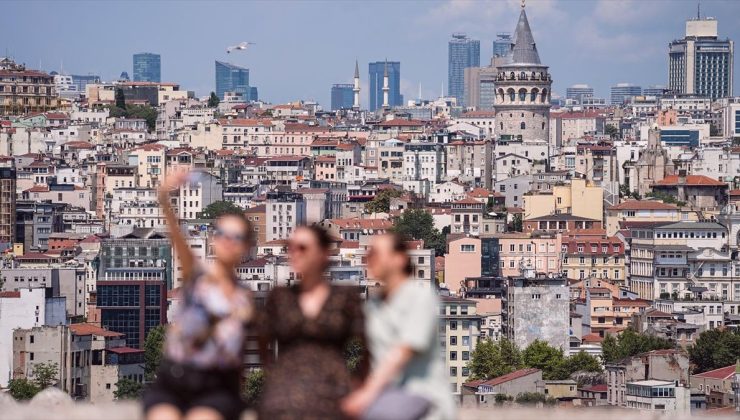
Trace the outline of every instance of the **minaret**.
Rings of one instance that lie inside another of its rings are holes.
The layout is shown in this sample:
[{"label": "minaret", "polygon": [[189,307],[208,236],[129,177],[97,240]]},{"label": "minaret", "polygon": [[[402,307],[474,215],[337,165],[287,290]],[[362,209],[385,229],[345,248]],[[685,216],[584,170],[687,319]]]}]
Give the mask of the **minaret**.
[{"label": "minaret", "polygon": [[359,69],[357,59],[356,62],[354,77],[354,83],[353,92],[354,96],[353,103],[353,110],[358,111],[360,108],[360,82]]},{"label": "minaret", "polygon": [[383,103],[382,107],[385,109],[389,109],[389,84],[388,67],[388,63],[386,58],[384,69],[383,84],[382,90],[383,92]]}]

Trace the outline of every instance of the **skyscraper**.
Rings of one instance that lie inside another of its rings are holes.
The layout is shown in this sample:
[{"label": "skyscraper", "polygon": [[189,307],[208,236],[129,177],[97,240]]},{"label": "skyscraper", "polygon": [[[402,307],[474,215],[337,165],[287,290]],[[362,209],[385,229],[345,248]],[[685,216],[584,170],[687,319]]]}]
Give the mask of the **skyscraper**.
[{"label": "skyscraper", "polygon": [[734,42],[728,39],[718,39],[718,24],[715,18],[698,18],[686,21],[686,33],[683,39],[673,41],[669,46],[669,64],[668,87],[672,93],[683,94],[693,94],[714,99],[733,96]]},{"label": "skyscraper", "polygon": [[225,92],[239,92],[245,95],[250,100],[251,89],[249,85],[249,69],[225,62],[219,61],[215,61],[215,78],[216,88],[215,92],[219,98],[223,100]]},{"label": "skyscraper", "polygon": [[611,93],[610,100],[610,105],[621,105],[629,98],[642,95],[642,90],[640,86],[627,83],[619,83],[616,85],[611,87],[610,92]]},{"label": "skyscraper", "polygon": [[400,62],[396,61],[378,61],[369,63],[369,111],[375,111],[383,106],[383,80],[386,63],[387,63],[389,82],[389,104],[391,107],[403,105],[403,97],[400,92]]},{"label": "skyscraper", "polygon": [[139,53],[133,55],[133,73],[134,81],[157,82],[161,82],[161,60],[159,54],[149,53]]},{"label": "skyscraper", "polygon": [[473,67],[465,69],[464,74],[464,104],[468,107],[474,107],[479,110],[493,110],[495,102],[495,84],[498,73],[495,67],[489,66],[487,67]]},{"label": "skyscraper", "polygon": [[448,96],[456,97],[458,105],[468,105],[463,103],[464,97],[464,72],[466,68],[475,67],[480,67],[480,41],[467,38],[466,34],[462,33],[454,33],[448,44]]},{"label": "skyscraper", "polygon": [[511,50],[511,58],[497,68],[495,116],[497,140],[506,142],[515,141],[547,142],[549,138],[549,124],[551,89],[552,80],[547,67],[541,63],[537,48],[533,37],[524,6],[522,7]]},{"label": "skyscraper", "polygon": [[509,33],[497,33],[497,38],[493,42],[493,57],[504,57],[510,52],[512,43],[511,34]]},{"label": "skyscraper", "polygon": [[354,97],[353,84],[333,84],[331,90],[331,110],[350,109],[353,107]]},{"label": "skyscraper", "polygon": [[665,86],[659,85],[652,85],[647,87],[643,88],[643,95],[648,96],[654,96],[658,98],[660,98],[664,95],[667,88]]},{"label": "skyscraper", "polygon": [[586,84],[576,84],[571,86],[566,89],[566,98],[571,99],[578,100],[580,104],[583,97],[593,97],[594,93],[594,89]]}]

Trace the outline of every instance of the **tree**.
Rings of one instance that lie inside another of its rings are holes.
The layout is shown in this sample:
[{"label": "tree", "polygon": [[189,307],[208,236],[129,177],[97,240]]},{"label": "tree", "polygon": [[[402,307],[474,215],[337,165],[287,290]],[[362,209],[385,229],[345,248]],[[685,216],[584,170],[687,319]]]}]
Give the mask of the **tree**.
[{"label": "tree", "polygon": [[133,105],[126,108],[126,118],[140,118],[146,120],[147,126],[150,132],[155,129],[158,113],[156,109],[149,105]]},{"label": "tree", "polygon": [[227,214],[243,214],[244,210],[242,209],[232,202],[228,201],[217,201],[208,205],[201,214],[201,217],[205,219],[214,219]]},{"label": "tree", "polygon": [[57,363],[38,363],[33,366],[32,373],[32,377],[36,385],[42,390],[54,385],[55,385],[58,380],[59,367]]},{"label": "tree", "polygon": [[602,366],[599,359],[582,351],[565,358],[554,373],[554,380],[563,380],[572,378],[575,373],[580,372],[602,372]]},{"label": "tree", "polygon": [[165,325],[160,325],[151,329],[148,333],[145,340],[144,344],[145,376],[149,379],[153,378],[162,359],[162,354],[166,331]]},{"label": "tree", "polygon": [[422,209],[406,209],[396,221],[394,228],[395,232],[403,236],[417,240],[423,240],[426,247],[435,249],[436,255],[443,255],[446,250],[446,236],[434,227],[434,219],[430,213]]},{"label": "tree", "polygon": [[514,232],[522,232],[523,230],[523,222],[522,215],[521,213],[517,213],[513,215],[512,220],[509,224],[508,226],[508,230]]},{"label": "tree", "polygon": [[122,110],[126,110],[126,105],[125,96],[123,91],[122,88],[117,88],[115,92],[115,104],[116,108],[118,108]]},{"label": "tree", "polygon": [[540,403],[550,405],[557,403],[554,398],[548,397],[544,394],[536,392],[525,392],[517,395],[515,402],[522,405],[535,405]]},{"label": "tree", "polygon": [[25,400],[29,400],[33,398],[39,391],[40,393],[40,388],[36,384],[29,380],[25,378],[19,379],[13,379],[9,380],[8,385],[8,391],[11,396],[15,399],[20,401]]},{"label": "tree", "polygon": [[404,193],[400,190],[390,188],[386,188],[379,191],[373,199],[365,204],[365,211],[368,213],[388,213],[390,210],[390,200],[393,198],[398,198]]},{"label": "tree", "polygon": [[486,380],[498,377],[513,372],[521,367],[521,356],[519,350],[514,343],[505,338],[495,342],[489,339],[478,343],[471,355],[470,361],[467,365],[470,371],[470,377],[473,379],[482,379]]},{"label": "tree", "polygon": [[215,92],[211,92],[207,103],[207,106],[211,108],[215,108],[219,105],[220,101],[219,97],[217,96]]},{"label": "tree", "polygon": [[605,126],[605,134],[610,136],[612,138],[618,137],[619,133],[619,132],[618,128],[613,125],[609,124]]},{"label": "tree", "polygon": [[261,395],[264,385],[264,373],[260,368],[252,371],[247,375],[244,385],[243,395],[246,402],[251,406],[256,405]]},{"label": "tree", "polygon": [[132,399],[136,399],[140,398],[143,392],[143,384],[137,381],[127,378],[121,378],[115,385],[116,388],[113,393],[115,399],[119,400]]},{"label": "tree", "polygon": [[675,344],[669,340],[649,335],[639,334],[631,328],[628,328],[617,337],[607,335],[602,342],[602,358],[607,363],[611,363],[638,354],[654,350],[675,348]]},{"label": "tree", "polygon": [[694,373],[701,373],[710,370],[716,369],[734,364],[740,357],[740,331],[711,329],[701,333],[699,337],[694,344],[689,347],[688,351],[691,363],[694,367]]},{"label": "tree", "polygon": [[522,362],[526,367],[539,369],[543,371],[543,379],[547,380],[562,379],[567,378],[561,378],[562,374],[561,368],[564,362],[564,355],[561,349],[550,346],[547,342],[540,340],[536,340],[526,347],[522,353]]},{"label": "tree", "polygon": [[670,194],[662,192],[651,191],[646,194],[647,197],[651,197],[663,201],[664,203],[677,205],[678,207],[682,207],[686,205],[686,202],[678,200],[676,197]]}]

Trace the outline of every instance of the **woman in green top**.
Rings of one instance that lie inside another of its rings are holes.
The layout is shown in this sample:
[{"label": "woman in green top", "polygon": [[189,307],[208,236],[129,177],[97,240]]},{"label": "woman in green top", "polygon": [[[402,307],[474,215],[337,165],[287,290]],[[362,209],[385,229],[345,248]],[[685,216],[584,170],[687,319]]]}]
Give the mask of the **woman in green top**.
[{"label": "woman in green top", "polygon": [[398,387],[405,392],[423,397],[431,403],[431,407],[425,419],[455,419],[455,406],[445,372],[445,365],[439,349],[438,324],[439,299],[433,289],[415,284],[409,280],[413,267],[404,240],[396,234],[374,236],[367,258],[368,275],[381,283],[383,292],[380,297],[368,301],[366,312],[366,330],[371,358],[371,373],[366,382],[342,402],[346,415],[360,418],[387,387]]}]

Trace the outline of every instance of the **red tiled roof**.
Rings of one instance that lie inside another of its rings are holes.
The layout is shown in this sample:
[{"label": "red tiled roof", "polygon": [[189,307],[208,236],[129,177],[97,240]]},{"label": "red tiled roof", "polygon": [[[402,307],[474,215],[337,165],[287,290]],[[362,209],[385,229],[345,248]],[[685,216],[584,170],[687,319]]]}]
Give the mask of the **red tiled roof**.
[{"label": "red tiled roof", "polygon": [[22,292],[18,291],[0,291],[0,298],[20,298]]},{"label": "red tiled roof", "polygon": [[736,368],[735,364],[720,368],[697,374],[693,375],[694,376],[702,378],[717,379],[729,379],[735,375]]},{"label": "red tiled roof", "polygon": [[221,125],[228,126],[251,127],[263,127],[272,126],[272,122],[268,120],[258,119],[220,119],[219,121]]},{"label": "red tiled roof", "polygon": [[726,186],[727,184],[708,177],[703,175],[689,175],[685,176],[683,181],[679,175],[669,175],[654,184],[654,185],[659,186],[685,185],[696,186]]},{"label": "red tiled roof", "polygon": [[608,385],[606,384],[596,384],[587,388],[583,388],[582,390],[588,392],[594,392],[603,393],[608,392]]},{"label": "red tiled roof", "polygon": [[525,377],[536,373],[541,370],[534,368],[524,368],[499,377],[488,380],[481,380],[471,381],[464,384],[464,386],[471,388],[476,388],[481,385],[496,386],[507,382]]},{"label": "red tiled roof", "polygon": [[679,208],[674,205],[655,200],[630,200],[621,203],[617,205],[609,207],[608,210],[676,210]]},{"label": "red tiled roof", "polygon": [[104,329],[95,325],[87,323],[69,324],[69,328],[74,335],[93,335],[107,337],[119,337],[124,335],[124,334]]},{"label": "red tiled roof", "polygon": [[601,337],[597,334],[593,333],[585,335],[582,338],[582,342],[585,343],[600,343],[603,341],[603,337]]},{"label": "red tiled roof", "polygon": [[119,347],[109,348],[108,351],[118,354],[144,353],[144,350],[135,348],[122,346],[123,347]]},{"label": "red tiled roof", "polygon": [[378,125],[382,127],[411,127],[422,126],[425,124],[421,121],[417,120],[395,119],[391,119],[393,120],[384,121]]},{"label": "red tiled roof", "polygon": [[63,145],[69,148],[82,149],[92,149],[96,146],[88,142],[82,141],[71,141],[69,142],[63,144]]}]

